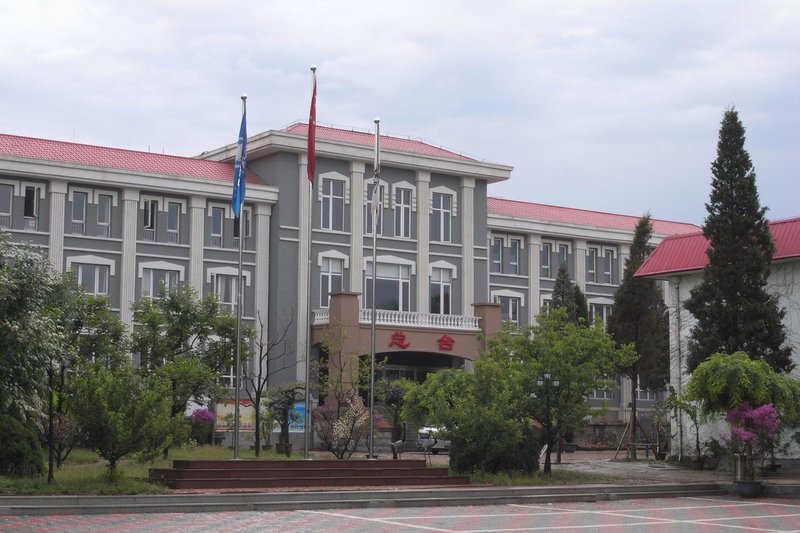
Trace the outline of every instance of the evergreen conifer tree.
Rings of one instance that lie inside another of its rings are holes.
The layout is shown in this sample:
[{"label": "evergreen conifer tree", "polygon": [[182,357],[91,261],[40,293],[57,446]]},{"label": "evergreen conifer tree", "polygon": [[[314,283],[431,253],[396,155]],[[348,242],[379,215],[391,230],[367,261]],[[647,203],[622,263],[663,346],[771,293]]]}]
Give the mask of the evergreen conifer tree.
[{"label": "evergreen conifer tree", "polygon": [[639,358],[622,372],[631,379],[631,425],[629,434],[630,456],[632,460],[636,458],[635,438],[636,434],[636,410],[637,384],[646,389],[656,390],[662,388],[667,382],[669,375],[669,333],[668,316],[661,292],[654,279],[635,278],[634,274],[646,259],[650,251],[649,243],[654,228],[648,213],[640,219],[636,227],[629,257],[626,262],[622,281],[615,295],[615,300],[607,325],[608,331],[620,346],[632,343]]},{"label": "evergreen conifer tree", "polygon": [[702,283],[693,289],[685,305],[697,321],[690,335],[688,366],[690,372],[715,352],[733,353],[742,350],[754,359],[765,359],[776,371],[787,372],[793,368],[791,349],[785,345],[786,332],[782,322],[785,311],[778,306],[778,297],[765,291],[775,246],[765,217],[766,208],[760,206],[756,183],[756,176],[749,154],[744,148],[745,130],[735,109],[727,109],[724,114],[719,134],[717,157],[712,166],[711,192],[703,232],[709,243],[707,253],[710,263],[705,267]]},{"label": "evergreen conifer tree", "polygon": [[553,292],[552,300],[550,305],[551,309],[564,308],[567,310],[567,320],[574,323],[577,322],[577,308],[575,298],[575,288],[570,279],[567,263],[563,262],[559,268],[554,287]]}]

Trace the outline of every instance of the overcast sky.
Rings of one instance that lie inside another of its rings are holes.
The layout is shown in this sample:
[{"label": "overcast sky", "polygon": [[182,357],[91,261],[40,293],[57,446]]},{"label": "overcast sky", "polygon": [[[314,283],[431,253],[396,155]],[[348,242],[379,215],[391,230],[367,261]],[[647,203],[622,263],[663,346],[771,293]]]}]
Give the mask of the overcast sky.
[{"label": "overcast sky", "polygon": [[318,122],[322,124],[370,130],[374,116],[381,116],[382,133],[415,138],[484,160],[513,166],[512,180],[489,188],[492,196],[635,215],[650,210],[654,217],[698,223],[703,222],[720,120],[726,107],[735,105],[747,130],[747,148],[755,164],[761,200],[772,219],[800,216],[800,1],[476,1],[472,0],[332,1],[62,1],[15,0],[3,2],[0,20],[0,132],[188,156],[236,141],[242,92],[247,92],[249,135],[307,120],[310,95],[310,64],[318,65]]}]

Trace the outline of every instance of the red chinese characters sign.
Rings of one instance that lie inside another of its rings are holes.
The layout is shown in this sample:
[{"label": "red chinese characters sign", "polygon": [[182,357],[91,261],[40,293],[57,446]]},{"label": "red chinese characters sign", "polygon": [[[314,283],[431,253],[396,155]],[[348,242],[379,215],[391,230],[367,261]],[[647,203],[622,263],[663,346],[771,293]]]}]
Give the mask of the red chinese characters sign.
[{"label": "red chinese characters sign", "polygon": [[396,346],[402,349],[407,349],[410,345],[406,340],[406,333],[399,331],[395,331],[392,335],[388,347]]},{"label": "red chinese characters sign", "polygon": [[[406,333],[402,331],[394,331],[391,335],[388,345],[389,348],[393,347],[397,347],[401,349],[407,349],[410,345]],[[455,344],[455,340],[447,334],[442,334],[436,341],[438,346],[438,350],[443,351],[453,351]]]}]

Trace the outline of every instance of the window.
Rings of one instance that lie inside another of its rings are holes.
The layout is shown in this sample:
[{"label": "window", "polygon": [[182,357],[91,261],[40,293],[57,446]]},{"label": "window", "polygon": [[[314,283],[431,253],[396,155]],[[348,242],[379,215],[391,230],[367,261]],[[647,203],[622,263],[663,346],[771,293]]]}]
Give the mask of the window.
[{"label": "window", "polygon": [[231,365],[223,368],[222,373],[220,379],[220,384],[225,387],[230,388],[235,388],[236,384],[235,367]]},{"label": "window", "polygon": [[[373,203],[373,193],[374,183],[368,183],[366,189],[365,214],[364,218],[365,222],[364,232],[368,235],[373,235],[373,216],[374,212]],[[378,202],[376,224],[376,228],[375,228],[377,235],[382,235],[383,210],[384,198],[385,187],[381,183],[378,188]]]},{"label": "window", "polygon": [[[244,214],[241,222],[243,226],[244,230],[245,239],[251,237],[251,212],[250,208],[245,208],[240,212]],[[234,218],[235,224],[234,222],[233,233],[235,239],[238,239],[240,230],[239,227],[239,221]]]},{"label": "window", "polygon": [[598,249],[590,247],[587,251],[586,262],[586,282],[597,282],[597,267]]},{"label": "window", "polygon": [[110,237],[111,211],[113,203],[113,198],[111,195],[103,194],[99,194],[97,198],[97,236],[104,237]]},{"label": "window", "polygon": [[451,284],[452,270],[443,268],[432,268],[430,291],[430,313],[451,315]]},{"label": "window", "polygon": [[589,398],[591,399],[602,400],[613,399],[613,392],[609,390],[601,389],[595,389],[590,393]]},{"label": "window", "polygon": [[[410,265],[378,263],[377,268],[375,305],[377,309],[408,311],[410,299]],[[367,264],[365,275],[364,306],[370,307],[372,299],[372,262]]]},{"label": "window", "polygon": [[509,266],[509,274],[520,274],[519,261],[521,246],[521,240],[517,239],[510,239]]},{"label": "window", "polygon": [[25,186],[24,207],[25,229],[37,230],[37,223],[39,207],[39,198],[40,188],[35,186]]},{"label": "window", "polygon": [[595,323],[595,317],[603,322],[604,326],[606,324],[611,313],[612,306],[611,304],[593,303],[589,303],[589,321],[590,325]]},{"label": "window", "polygon": [[339,231],[344,231],[344,210],[345,188],[345,182],[341,180],[329,178],[322,178],[322,211],[321,224],[323,229]]},{"label": "window", "polygon": [[231,275],[217,274],[213,276],[214,291],[221,308],[225,309],[231,313],[235,313],[235,307],[237,299],[237,276]]},{"label": "window", "polygon": [[411,237],[411,222],[412,200],[412,190],[405,188],[395,188],[395,209],[394,214],[395,218],[394,223],[395,236],[409,238]]},{"label": "window", "polygon": [[602,283],[612,283],[612,276],[613,254],[613,250],[605,250],[603,258],[603,276]]},{"label": "window", "polygon": [[223,243],[223,233],[225,208],[221,207],[212,207],[211,211],[211,246],[221,247]]},{"label": "window", "polygon": [[343,290],[343,275],[344,263],[343,259],[323,257],[321,265],[320,284],[320,305],[323,309],[329,307],[330,298],[330,294],[334,292],[338,292]]},{"label": "window", "polygon": [[502,256],[503,244],[503,238],[499,237],[493,237],[491,245],[491,260],[490,271],[493,273],[498,273],[502,272],[502,266],[503,260]]},{"label": "window", "polygon": [[568,254],[568,245],[564,244],[558,244],[558,251],[559,269],[562,264],[567,262]]},{"label": "window", "polygon": [[71,233],[78,234],[84,234],[86,223],[86,209],[88,197],[87,192],[82,192],[74,191],[72,195]]},{"label": "window", "polygon": [[142,297],[158,298],[162,288],[166,291],[171,290],[178,286],[179,272],[172,270],[167,270],[144,268],[142,271]]},{"label": "window", "polygon": [[158,200],[152,199],[146,199],[144,202],[144,218],[143,229],[144,227],[143,237],[145,240],[156,241],[156,224],[158,208]]},{"label": "window", "polygon": [[551,263],[552,245],[549,243],[542,243],[540,250],[540,277],[545,278],[551,278]]},{"label": "window", "polygon": [[180,218],[182,205],[178,202],[168,202],[167,207],[167,242],[178,243],[180,239]]},{"label": "window", "polygon": [[433,192],[432,195],[432,209],[431,232],[430,237],[432,241],[441,242],[451,242],[452,195],[444,193]]},{"label": "window", "polygon": [[640,380],[639,380],[637,375],[637,386],[636,388],[637,400],[656,400],[656,392],[649,389],[645,389],[641,388]]},{"label": "window", "polygon": [[109,267],[105,265],[98,265],[76,264],[77,270],[73,266],[73,271],[76,275],[78,281],[86,294],[99,296],[108,294]]},{"label": "window", "polygon": [[519,324],[519,315],[520,299],[516,297],[498,296],[497,300],[500,305],[501,311],[501,318],[503,322],[511,322],[515,324]]},{"label": "window", "polygon": [[0,184],[0,227],[10,228],[11,224],[11,213],[13,190],[13,185]]}]

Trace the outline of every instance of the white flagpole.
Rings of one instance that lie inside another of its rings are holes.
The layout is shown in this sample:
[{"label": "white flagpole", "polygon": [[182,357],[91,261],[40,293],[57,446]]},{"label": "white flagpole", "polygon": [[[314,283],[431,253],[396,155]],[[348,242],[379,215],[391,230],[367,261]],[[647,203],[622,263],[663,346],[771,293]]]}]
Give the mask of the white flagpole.
[{"label": "white flagpole", "polygon": [[[240,205],[238,221],[239,225],[238,267],[237,290],[236,321],[236,352],[234,365],[235,383],[234,430],[233,442],[234,454],[234,460],[239,460],[240,407],[241,369],[240,361],[241,357],[241,327],[243,300],[242,280],[243,276],[242,270],[243,246],[244,237],[243,228],[243,221],[244,215],[242,197]],[[246,94],[242,94],[242,109],[243,117],[246,112]],[[246,153],[242,153],[241,157],[244,162],[246,159]],[[246,181],[246,174],[241,178]]]},{"label": "white flagpole", "polygon": [[380,161],[380,119],[376,117],[374,122],[376,126],[375,139],[374,170],[372,197],[372,268],[371,291],[371,343],[369,409],[369,460],[375,459],[374,450],[374,388],[376,345],[376,281],[377,267],[376,262],[377,240],[377,220],[380,208],[378,204],[380,200],[379,185]]},{"label": "white flagpole", "polygon": [[[311,415],[310,388],[311,329],[313,324],[312,297],[311,293],[312,261],[312,237],[313,215],[313,182],[309,180],[309,185],[308,210],[309,214],[308,235],[308,257],[307,261],[308,281],[307,313],[308,317],[308,326],[306,332],[305,369],[305,409],[304,432],[304,460],[310,460]],[[316,65],[311,65],[312,77],[312,91],[315,91],[316,85]],[[309,135],[311,135],[311,124],[309,124]],[[316,115],[312,118],[316,122]],[[312,163],[307,160],[307,165]],[[314,92],[312,97],[315,98]]]}]

